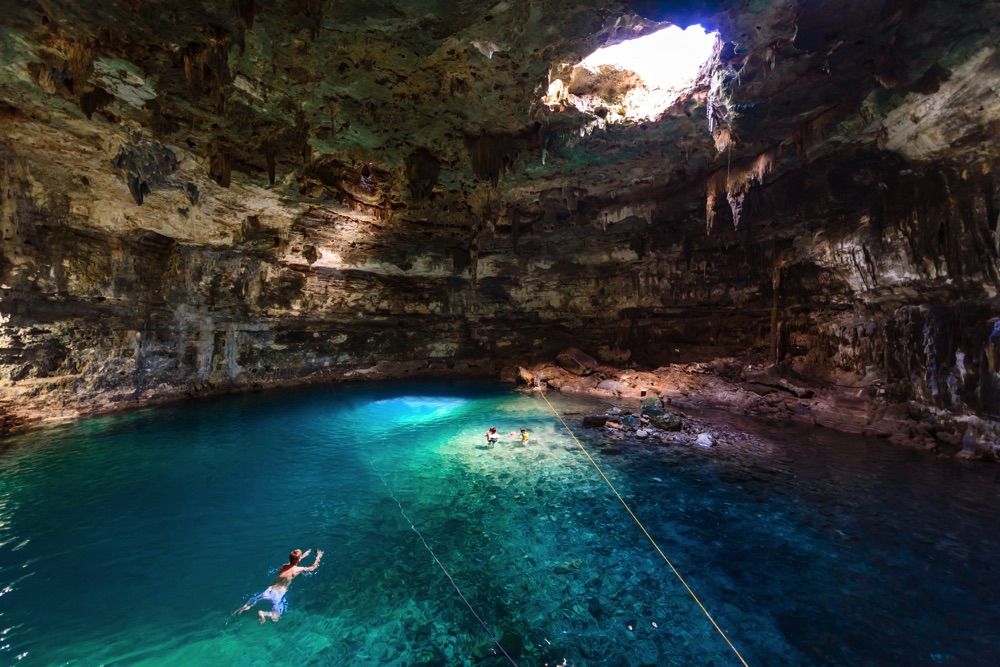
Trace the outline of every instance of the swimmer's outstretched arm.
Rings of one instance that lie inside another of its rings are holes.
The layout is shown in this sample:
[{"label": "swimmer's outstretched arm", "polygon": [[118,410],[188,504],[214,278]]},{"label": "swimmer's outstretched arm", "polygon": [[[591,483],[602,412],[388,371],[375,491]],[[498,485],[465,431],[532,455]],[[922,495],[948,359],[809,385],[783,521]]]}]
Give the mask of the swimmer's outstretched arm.
[{"label": "swimmer's outstretched arm", "polygon": [[[309,567],[305,568],[301,571],[310,572],[316,570],[320,564],[320,560],[323,554],[323,551],[317,549],[315,558],[314,563]],[[303,556],[303,557],[312,551],[310,548]]]}]

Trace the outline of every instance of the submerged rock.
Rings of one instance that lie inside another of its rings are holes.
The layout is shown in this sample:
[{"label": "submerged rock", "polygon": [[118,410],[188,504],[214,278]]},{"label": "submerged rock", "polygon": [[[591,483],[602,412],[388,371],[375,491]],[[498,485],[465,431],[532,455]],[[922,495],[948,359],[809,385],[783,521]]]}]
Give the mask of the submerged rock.
[{"label": "submerged rock", "polygon": [[553,569],[553,574],[566,574],[578,570],[581,565],[581,560],[577,559],[565,561],[556,565]]},{"label": "submerged rock", "polygon": [[470,656],[472,662],[477,663],[497,654],[492,641],[488,642],[481,642],[475,645],[472,650]]}]

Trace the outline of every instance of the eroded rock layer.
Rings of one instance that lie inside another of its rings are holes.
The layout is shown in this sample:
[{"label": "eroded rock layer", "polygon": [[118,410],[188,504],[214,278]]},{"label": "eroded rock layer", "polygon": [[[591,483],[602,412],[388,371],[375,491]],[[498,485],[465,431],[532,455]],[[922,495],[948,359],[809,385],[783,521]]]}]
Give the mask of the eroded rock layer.
[{"label": "eroded rock layer", "polygon": [[[1000,119],[1000,3],[915,0],[626,3],[410,0],[271,2],[240,1],[187,3],[3,2],[0,30],[0,385],[6,429],[31,420],[205,392],[333,378],[496,372],[549,359],[573,345],[610,364],[648,368],[722,358],[772,364],[810,378],[877,380],[881,399],[972,419],[1000,418],[1000,197],[997,180]],[[654,119],[628,121],[625,96],[642,82],[627,71],[583,76],[571,66],[599,46],[695,21],[721,34],[696,86]]]}]

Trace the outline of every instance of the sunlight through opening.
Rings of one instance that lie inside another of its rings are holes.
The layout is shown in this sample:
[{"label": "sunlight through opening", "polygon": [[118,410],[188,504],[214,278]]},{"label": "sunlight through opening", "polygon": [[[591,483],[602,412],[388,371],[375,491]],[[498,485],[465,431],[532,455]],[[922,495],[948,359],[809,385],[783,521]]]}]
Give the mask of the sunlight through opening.
[{"label": "sunlight through opening", "polygon": [[655,118],[694,86],[702,66],[711,58],[719,37],[717,32],[707,32],[699,25],[693,25],[685,30],[672,26],[646,36],[599,49],[572,68],[566,68],[553,78],[543,102],[553,111],[571,107],[599,116],[598,124],[628,120],[643,120]]},{"label": "sunlight through opening", "polygon": [[646,36],[599,49],[582,61],[579,66],[595,71],[602,65],[634,72],[640,76],[648,88],[672,89],[692,85],[700,68],[711,56],[718,33],[708,33],[699,25],[694,25],[684,31],[675,25]]}]

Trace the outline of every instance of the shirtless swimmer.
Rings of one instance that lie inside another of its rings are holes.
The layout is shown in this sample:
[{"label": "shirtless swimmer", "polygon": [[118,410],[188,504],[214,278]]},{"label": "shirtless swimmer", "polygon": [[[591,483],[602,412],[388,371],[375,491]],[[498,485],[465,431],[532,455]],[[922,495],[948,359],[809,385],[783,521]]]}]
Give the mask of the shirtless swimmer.
[{"label": "shirtless swimmer", "polygon": [[284,598],[293,579],[303,572],[311,572],[317,569],[323,554],[322,550],[317,550],[313,564],[307,568],[297,564],[309,554],[311,549],[303,553],[300,549],[296,549],[290,553],[288,563],[282,565],[273,584],[261,593],[254,596],[242,607],[233,612],[233,617],[250,609],[259,602],[265,600],[271,602],[273,609],[269,612],[258,610],[259,623],[264,624],[269,617],[273,622],[277,622],[288,606]]}]

